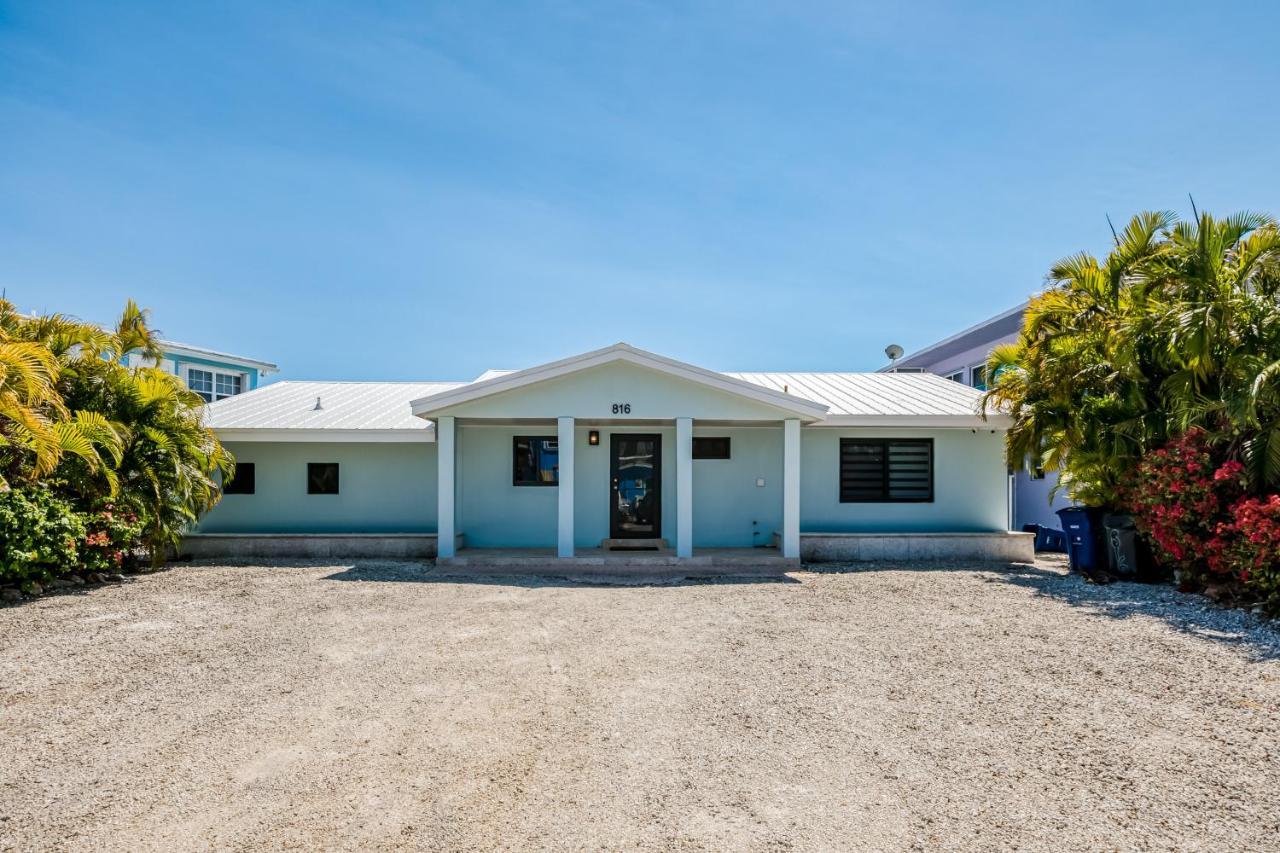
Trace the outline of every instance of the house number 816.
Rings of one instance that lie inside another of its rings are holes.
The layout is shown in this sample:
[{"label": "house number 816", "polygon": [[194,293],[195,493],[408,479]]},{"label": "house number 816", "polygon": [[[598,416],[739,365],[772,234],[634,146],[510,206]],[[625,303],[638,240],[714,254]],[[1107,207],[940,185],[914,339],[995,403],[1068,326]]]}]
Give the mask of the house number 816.
[{"label": "house number 816", "polygon": [[631,403],[612,403],[612,414],[631,414]]}]

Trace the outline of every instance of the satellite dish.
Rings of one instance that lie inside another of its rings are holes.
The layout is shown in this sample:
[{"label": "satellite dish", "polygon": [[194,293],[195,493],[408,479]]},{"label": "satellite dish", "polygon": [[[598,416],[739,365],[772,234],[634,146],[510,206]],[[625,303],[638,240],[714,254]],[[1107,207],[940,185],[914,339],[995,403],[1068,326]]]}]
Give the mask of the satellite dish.
[{"label": "satellite dish", "polygon": [[891,361],[895,361],[903,356],[904,352],[903,348],[896,344],[891,344],[886,347],[884,351],[886,355]]}]

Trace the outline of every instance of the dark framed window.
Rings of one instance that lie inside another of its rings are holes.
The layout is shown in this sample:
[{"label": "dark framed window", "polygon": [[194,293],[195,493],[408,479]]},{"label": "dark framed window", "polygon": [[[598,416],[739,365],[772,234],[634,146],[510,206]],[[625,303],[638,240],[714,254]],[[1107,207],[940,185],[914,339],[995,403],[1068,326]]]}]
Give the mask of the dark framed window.
[{"label": "dark framed window", "polygon": [[840,443],[840,503],[874,502],[933,502],[933,439],[863,439],[841,438]]},{"label": "dark framed window", "polygon": [[307,493],[313,495],[335,495],[339,493],[339,463],[307,463]]},{"label": "dark framed window", "polygon": [[513,486],[555,486],[558,482],[558,439],[553,436],[514,436],[513,441]]},{"label": "dark framed window", "polygon": [[236,464],[234,473],[229,480],[223,481],[223,495],[251,495],[255,493],[256,481],[255,464],[242,462]]},{"label": "dark framed window", "polygon": [[730,437],[698,437],[693,437],[692,458],[696,460],[701,459],[715,459],[719,460],[730,459]]}]

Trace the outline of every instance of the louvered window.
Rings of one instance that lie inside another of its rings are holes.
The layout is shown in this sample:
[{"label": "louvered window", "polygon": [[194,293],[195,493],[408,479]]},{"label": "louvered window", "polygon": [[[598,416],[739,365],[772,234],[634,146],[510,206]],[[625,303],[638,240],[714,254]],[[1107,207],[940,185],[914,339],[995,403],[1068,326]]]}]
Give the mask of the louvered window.
[{"label": "louvered window", "polygon": [[862,502],[933,502],[933,439],[845,439],[840,440],[840,499],[841,503]]}]

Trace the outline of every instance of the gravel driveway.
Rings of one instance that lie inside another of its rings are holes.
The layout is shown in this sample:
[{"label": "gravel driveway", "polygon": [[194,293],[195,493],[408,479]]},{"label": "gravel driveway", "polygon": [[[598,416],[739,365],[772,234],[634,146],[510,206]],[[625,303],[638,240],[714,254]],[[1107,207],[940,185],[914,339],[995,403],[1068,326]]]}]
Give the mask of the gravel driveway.
[{"label": "gravel driveway", "polygon": [[522,579],[448,580],[410,563],[368,562],[339,566],[181,567],[118,585],[0,610],[0,849],[414,848],[589,849],[1275,849],[1280,823],[1280,636],[1246,614],[1221,611],[1163,588],[1088,586],[1053,564],[990,569],[901,565],[792,575],[785,580],[613,586]]}]

